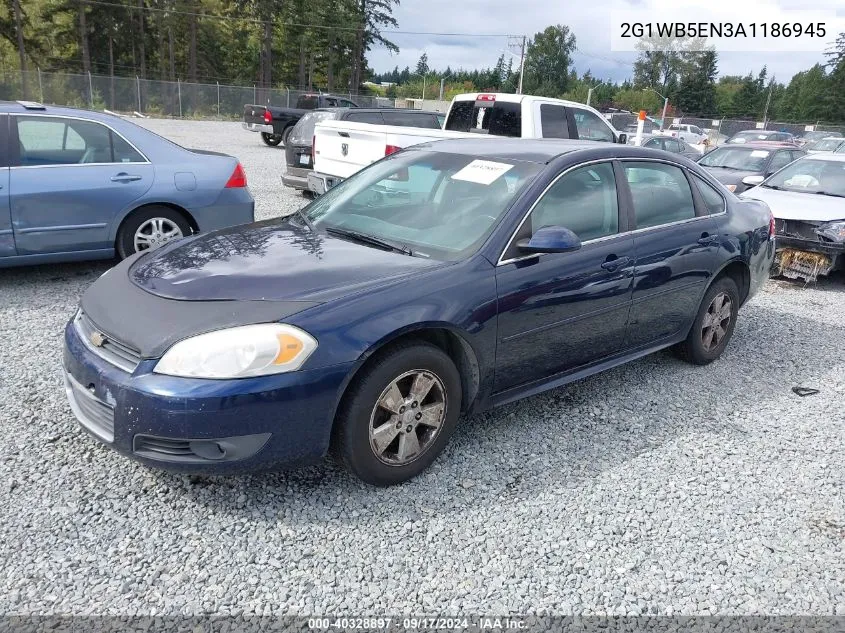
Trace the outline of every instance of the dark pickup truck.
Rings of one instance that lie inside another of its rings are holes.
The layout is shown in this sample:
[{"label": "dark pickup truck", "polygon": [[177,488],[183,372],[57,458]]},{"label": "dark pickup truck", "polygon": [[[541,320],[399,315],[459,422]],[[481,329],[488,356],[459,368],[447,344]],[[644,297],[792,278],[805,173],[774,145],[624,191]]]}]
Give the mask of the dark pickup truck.
[{"label": "dark pickup truck", "polygon": [[250,104],[244,105],[243,121],[242,125],[245,129],[255,132],[260,132],[263,142],[269,146],[277,146],[281,143],[286,143],[289,134],[302,115],[311,110],[328,107],[358,108],[357,104],[346,98],[327,94],[305,94],[298,97],[295,108],[291,108]]}]

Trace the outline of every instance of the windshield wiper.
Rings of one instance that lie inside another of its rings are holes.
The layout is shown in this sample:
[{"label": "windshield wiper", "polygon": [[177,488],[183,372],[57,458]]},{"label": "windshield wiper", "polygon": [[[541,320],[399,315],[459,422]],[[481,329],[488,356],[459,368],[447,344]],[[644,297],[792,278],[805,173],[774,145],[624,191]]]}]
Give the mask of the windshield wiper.
[{"label": "windshield wiper", "polygon": [[335,227],[327,227],[325,232],[348,238],[358,242],[401,253],[406,255],[413,256],[413,252],[408,247],[403,244],[396,244],[386,240],[367,234],[343,228]]},{"label": "windshield wiper", "polygon": [[763,183],[759,186],[763,188],[768,188],[779,191],[784,190],[784,188],[776,185],[768,184]]},{"label": "windshield wiper", "polygon": [[305,212],[303,207],[299,207],[296,212],[297,212],[305,225],[312,233],[317,231],[316,229],[311,221],[307,216]]},{"label": "windshield wiper", "polygon": [[845,194],[840,194],[832,192],[824,191],[816,191],[815,194],[828,196],[835,197],[845,198]]}]

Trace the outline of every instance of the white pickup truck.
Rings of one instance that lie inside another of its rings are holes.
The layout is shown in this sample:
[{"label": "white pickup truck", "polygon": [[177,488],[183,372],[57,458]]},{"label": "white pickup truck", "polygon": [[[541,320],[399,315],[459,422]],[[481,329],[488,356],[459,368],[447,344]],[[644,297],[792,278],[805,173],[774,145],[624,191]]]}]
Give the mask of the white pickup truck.
[{"label": "white pickup truck", "polygon": [[390,154],[412,145],[439,139],[482,135],[530,138],[565,138],[620,143],[627,143],[627,135],[614,129],[599,112],[583,104],[564,100],[526,95],[491,93],[470,93],[456,96],[452,102],[444,124],[444,130],[436,130],[333,121],[322,122],[316,126],[312,146],[314,170],[308,174],[308,189],[319,195],[368,165]]}]

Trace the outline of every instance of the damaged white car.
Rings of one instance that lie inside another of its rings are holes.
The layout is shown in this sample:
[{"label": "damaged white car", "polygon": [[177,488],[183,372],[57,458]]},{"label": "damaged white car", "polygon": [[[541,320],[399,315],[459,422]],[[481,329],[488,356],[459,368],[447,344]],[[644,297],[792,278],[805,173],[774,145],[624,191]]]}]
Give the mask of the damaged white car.
[{"label": "damaged white car", "polygon": [[845,269],[845,154],[816,154],[800,158],[764,180],[762,176],[748,176],[743,182],[748,185],[758,185],[742,193],[740,197],[764,201],[771,209],[775,219],[777,249],[773,273],[792,278],[802,278],[809,282],[836,269]]}]

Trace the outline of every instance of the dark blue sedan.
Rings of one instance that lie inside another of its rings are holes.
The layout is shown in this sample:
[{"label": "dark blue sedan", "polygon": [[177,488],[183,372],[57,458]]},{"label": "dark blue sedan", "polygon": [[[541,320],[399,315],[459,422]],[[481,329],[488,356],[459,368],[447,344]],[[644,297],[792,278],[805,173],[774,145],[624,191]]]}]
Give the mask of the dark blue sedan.
[{"label": "dark blue sedan", "polygon": [[738,310],[766,281],[774,256],[773,223],[766,204],[733,197],[701,167],[677,155],[635,147],[570,141],[463,139],[418,145],[364,169],[294,216],[194,237],[126,260],[89,287],[66,330],[64,362],[68,398],[81,424],[104,443],[147,464],[186,472],[229,473],[314,462],[331,450],[355,475],[376,486],[403,482],[425,469],[443,450],[462,413],[471,413],[550,389],[670,346],[691,363],[707,364],[721,356],[735,328]]},{"label": "dark blue sedan", "polygon": [[227,155],[185,149],[123,118],[110,114],[22,102],[18,103],[0,102],[0,267],[72,260],[122,258],[198,232],[228,227],[254,220],[254,201],[247,188],[245,174],[237,159]]}]

